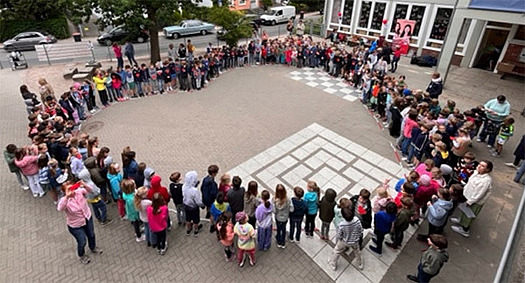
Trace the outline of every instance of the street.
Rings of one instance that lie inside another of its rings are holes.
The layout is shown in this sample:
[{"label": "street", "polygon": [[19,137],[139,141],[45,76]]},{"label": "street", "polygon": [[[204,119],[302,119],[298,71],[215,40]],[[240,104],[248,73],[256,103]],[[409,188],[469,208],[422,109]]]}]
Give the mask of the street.
[{"label": "street", "polygon": [[[177,48],[179,44],[184,42],[188,39],[191,39],[196,48],[205,48],[210,42],[215,46],[219,45],[221,46],[226,43],[223,41],[219,41],[215,33],[211,33],[204,36],[198,35],[187,36],[176,39],[167,39],[162,32],[159,32],[159,40],[161,53],[166,53],[169,45],[171,42]],[[97,61],[111,59],[115,59],[114,54],[111,47],[105,46],[98,44],[95,37],[89,38],[82,38],[82,42],[86,42],[89,40],[94,44],[94,56]],[[261,32],[265,29],[270,37],[280,37],[286,35],[286,24],[279,24],[274,26],[269,26],[261,25]],[[39,61],[37,55],[36,51],[25,51],[23,52],[28,62],[29,67],[39,65],[47,64],[47,61]],[[149,55],[150,51],[150,42],[148,41],[142,44],[134,43],[135,51],[137,57]],[[52,60],[51,64],[57,63],[76,62],[87,61],[89,57],[82,56],[63,60]],[[9,68],[10,64],[8,58],[9,53],[4,50],[0,52],[0,63],[3,68]],[[305,16],[305,18],[312,19],[319,18],[320,14],[311,14]],[[73,42],[73,38],[67,38],[69,39],[59,40],[57,44]],[[248,43],[249,39],[241,39],[238,44]],[[307,27],[307,34],[309,30],[309,27]]]}]

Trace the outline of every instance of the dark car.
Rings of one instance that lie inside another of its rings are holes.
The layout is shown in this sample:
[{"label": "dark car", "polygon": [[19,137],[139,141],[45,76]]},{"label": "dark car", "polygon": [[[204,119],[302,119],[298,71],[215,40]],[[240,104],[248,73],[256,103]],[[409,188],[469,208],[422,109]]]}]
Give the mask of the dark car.
[{"label": "dark car", "polygon": [[6,51],[31,50],[35,50],[35,45],[44,44],[49,44],[56,43],[57,39],[52,35],[44,31],[30,31],[26,32],[20,33],[11,39],[8,40],[3,43],[4,48]]},{"label": "dark car", "polygon": [[140,29],[136,29],[136,31],[131,32],[123,26],[119,26],[112,29],[108,32],[103,34],[97,38],[98,43],[102,45],[106,45],[108,46],[112,44],[112,42],[119,42],[127,40],[134,42],[142,43],[147,41],[149,39],[149,35],[146,30]]}]

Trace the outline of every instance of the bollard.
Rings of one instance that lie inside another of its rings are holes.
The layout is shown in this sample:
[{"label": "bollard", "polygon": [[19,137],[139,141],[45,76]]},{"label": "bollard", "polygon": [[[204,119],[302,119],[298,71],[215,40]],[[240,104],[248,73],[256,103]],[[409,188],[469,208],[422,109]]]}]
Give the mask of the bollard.
[{"label": "bollard", "polygon": [[111,62],[112,62],[112,58],[110,48],[110,46],[107,46],[108,56],[108,57],[110,61]]},{"label": "bollard", "polygon": [[42,45],[44,49],[47,61],[49,65],[51,65],[47,50],[46,45],[47,44],[42,44]]}]

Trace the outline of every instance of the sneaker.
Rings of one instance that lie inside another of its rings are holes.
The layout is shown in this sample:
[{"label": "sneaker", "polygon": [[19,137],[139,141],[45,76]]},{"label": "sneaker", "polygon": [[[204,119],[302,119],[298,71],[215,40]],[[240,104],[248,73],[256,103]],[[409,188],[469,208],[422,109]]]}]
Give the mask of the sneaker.
[{"label": "sneaker", "polygon": [[462,227],[458,226],[451,226],[451,229],[455,232],[461,235],[466,238],[470,237],[470,233],[469,232],[464,230]]},{"label": "sneaker", "polygon": [[98,247],[94,247],[96,248],[91,251],[93,254],[101,255],[103,252],[103,250]]},{"label": "sneaker", "polygon": [[159,252],[160,255],[165,255],[167,248],[163,249],[162,248]]},{"label": "sneaker", "polygon": [[238,265],[240,266],[238,267],[243,267],[245,263],[245,259],[243,258],[241,262],[240,261]]},{"label": "sneaker", "polygon": [[358,266],[359,271],[360,270],[363,270],[364,268],[364,258],[361,258],[361,262]]},{"label": "sneaker", "polygon": [[254,266],[256,263],[256,261],[251,259],[250,257],[249,262],[251,266]]},{"label": "sneaker", "polygon": [[372,253],[373,254],[378,257],[381,257],[382,256],[381,252],[380,254],[376,247],[370,245],[368,248]]},{"label": "sneaker", "polygon": [[136,242],[141,242],[145,240],[145,235],[140,236],[142,237],[138,237],[136,238]]},{"label": "sneaker", "polygon": [[492,145],[488,144],[487,143],[487,148],[492,148]]},{"label": "sneaker", "polygon": [[512,163],[505,163],[505,166],[512,167],[510,168],[518,169],[518,166],[517,166]]},{"label": "sneaker", "polygon": [[492,155],[490,156],[495,157],[499,157],[499,154],[496,152],[494,152],[490,154]]},{"label": "sneaker", "polygon": [[482,139],[478,137],[476,140],[478,142],[483,142],[483,140]]},{"label": "sneaker", "polygon": [[81,263],[86,264],[90,263],[90,259],[89,256],[85,255],[79,258],[79,259]]},{"label": "sneaker", "polygon": [[125,216],[121,217],[121,219],[122,221],[127,220],[128,220],[127,216]]},{"label": "sneaker", "polygon": [[192,231],[192,229],[190,229],[186,231],[186,236],[190,236]]},{"label": "sneaker", "polygon": [[277,247],[279,248],[283,247],[279,244],[277,244]]},{"label": "sneaker", "polygon": [[330,259],[327,260],[328,265],[332,268],[332,270],[336,271],[337,267],[336,265],[331,263]]},{"label": "sneaker", "polygon": [[106,219],[105,221],[101,222],[101,226],[103,227],[108,225],[114,222],[114,219]]},{"label": "sneaker", "polygon": [[22,189],[25,191],[29,190],[29,186],[22,186]]},{"label": "sneaker", "polygon": [[47,193],[43,192],[39,194],[40,199],[41,198]]},{"label": "sneaker", "polygon": [[408,158],[404,156],[402,158],[403,161],[408,161]]},{"label": "sneaker", "polygon": [[418,278],[416,276],[412,275],[408,275],[406,276],[408,280],[415,282],[419,282]]},{"label": "sneaker", "polygon": [[290,244],[291,243],[294,243],[294,240],[293,239],[289,239]]},{"label": "sneaker", "polygon": [[37,193],[33,193],[33,197],[36,198],[40,195]]},{"label": "sneaker", "polygon": [[454,223],[455,224],[459,224],[460,222],[459,218],[453,217],[451,219],[450,217],[450,222]]},{"label": "sneaker", "polygon": [[202,224],[199,224],[198,229],[194,231],[194,236],[197,237],[202,229]]},{"label": "sneaker", "polygon": [[387,244],[385,245],[395,250],[399,249],[397,248],[399,247],[393,244],[395,243],[388,242],[384,243]]},{"label": "sneaker", "polygon": [[284,245],[285,244],[281,245],[281,249],[285,249],[287,247]]}]

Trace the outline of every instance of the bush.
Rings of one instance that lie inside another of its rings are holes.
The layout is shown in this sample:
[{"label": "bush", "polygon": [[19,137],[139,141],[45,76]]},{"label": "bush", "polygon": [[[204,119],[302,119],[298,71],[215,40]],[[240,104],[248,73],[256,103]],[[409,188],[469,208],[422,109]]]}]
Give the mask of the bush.
[{"label": "bush", "polygon": [[5,20],[0,20],[0,41],[4,41],[13,37],[19,33],[32,30],[41,30],[49,32],[53,35],[58,39],[64,39],[70,36],[68,24],[65,16],[46,20],[40,22],[27,19]]}]

